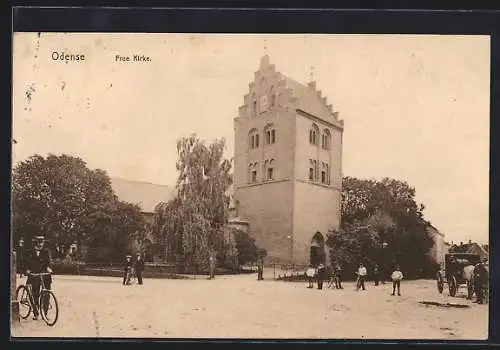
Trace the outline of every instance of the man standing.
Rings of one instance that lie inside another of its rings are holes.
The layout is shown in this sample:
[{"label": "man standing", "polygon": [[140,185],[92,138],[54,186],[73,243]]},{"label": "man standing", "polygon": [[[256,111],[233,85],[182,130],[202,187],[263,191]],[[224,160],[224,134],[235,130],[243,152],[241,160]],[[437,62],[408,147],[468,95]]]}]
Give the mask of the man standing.
[{"label": "man standing", "polygon": [[263,267],[264,269],[263,259],[261,258],[259,258],[258,263],[258,281],[263,280]]},{"label": "man standing", "polygon": [[363,291],[365,290],[365,286],[364,283],[367,273],[366,267],[361,263],[359,266],[358,271],[358,278],[356,290],[358,291],[361,287]]},{"label": "man standing", "polygon": [[486,302],[487,296],[485,292],[488,288],[488,272],[486,268],[486,263],[487,259],[485,257],[480,263],[475,266],[474,271],[474,284],[476,296],[476,301],[478,304],[482,304]]},{"label": "man standing", "polygon": [[[26,273],[28,276],[27,284],[31,284],[33,293],[34,302],[38,304],[41,286],[41,280],[42,278],[46,289],[51,289],[52,279],[50,275],[41,276],[34,276],[30,274],[52,273],[52,261],[50,251],[44,247],[45,243],[45,236],[35,236],[33,239],[34,248],[27,251],[24,261],[24,265]],[[39,312],[36,307],[33,311],[35,320],[38,319]],[[47,301],[44,301],[43,306],[45,314],[47,311],[48,305]]]},{"label": "man standing", "polygon": [[401,280],[403,279],[403,275],[400,269],[399,264],[395,269],[391,275],[391,278],[393,282],[393,291],[391,295],[394,296],[397,288],[397,295],[400,296],[401,296],[400,289]]},{"label": "man standing", "polygon": [[318,265],[317,272],[317,282],[318,286],[317,289],[321,290],[323,286],[323,282],[324,282],[326,276],[325,275],[326,270],[324,265],[322,263]]},{"label": "man standing", "polygon": [[335,271],[335,285],[336,289],[343,289],[343,288],[341,284],[342,273],[342,269],[340,265],[338,264],[336,264]]},{"label": "man standing", "polygon": [[377,265],[375,265],[373,274],[374,278],[374,282],[375,286],[379,286],[380,276],[379,266]]},{"label": "man standing", "polygon": [[145,265],[143,260],[141,257],[140,253],[137,253],[136,260],[134,266],[134,267],[138,282],[139,286],[143,284],[142,275],[143,270],[144,272]]},{"label": "man standing", "polygon": [[215,255],[214,253],[210,253],[209,260],[209,279],[213,279],[215,276],[216,262]]}]

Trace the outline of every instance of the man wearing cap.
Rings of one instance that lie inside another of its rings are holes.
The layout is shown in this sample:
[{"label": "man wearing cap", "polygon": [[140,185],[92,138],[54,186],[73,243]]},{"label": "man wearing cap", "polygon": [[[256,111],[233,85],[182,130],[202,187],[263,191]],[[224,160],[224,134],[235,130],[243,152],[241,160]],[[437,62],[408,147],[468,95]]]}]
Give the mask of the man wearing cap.
[{"label": "man wearing cap", "polygon": [[[50,251],[44,247],[45,243],[45,236],[35,236],[33,239],[33,249],[27,250],[24,260],[24,266],[26,273],[28,276],[27,284],[31,284],[33,293],[33,297],[36,303],[38,303],[41,285],[41,280],[40,276],[34,276],[30,274],[52,273],[52,261]],[[52,279],[50,275],[42,276],[45,287],[50,290]],[[38,311],[35,307],[34,314],[34,319],[38,319]],[[48,304],[43,306],[46,310]]]}]

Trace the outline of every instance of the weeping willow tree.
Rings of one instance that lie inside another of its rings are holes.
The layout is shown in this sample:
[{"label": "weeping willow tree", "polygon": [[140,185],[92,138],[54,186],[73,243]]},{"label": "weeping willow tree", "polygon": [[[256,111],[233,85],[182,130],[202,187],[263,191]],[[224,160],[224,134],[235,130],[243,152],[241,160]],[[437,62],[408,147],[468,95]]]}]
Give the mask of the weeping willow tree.
[{"label": "weeping willow tree", "polygon": [[177,143],[178,158],[176,168],[179,174],[176,185],[178,197],[168,203],[163,203],[157,206],[155,215],[154,234],[182,254],[186,265],[208,260],[209,254],[220,254],[223,248],[224,234],[223,226],[227,223],[229,203],[228,189],[232,183],[231,168],[231,161],[223,157],[225,146],[225,139],[220,139],[208,144],[201,140],[194,134],[181,138]]}]

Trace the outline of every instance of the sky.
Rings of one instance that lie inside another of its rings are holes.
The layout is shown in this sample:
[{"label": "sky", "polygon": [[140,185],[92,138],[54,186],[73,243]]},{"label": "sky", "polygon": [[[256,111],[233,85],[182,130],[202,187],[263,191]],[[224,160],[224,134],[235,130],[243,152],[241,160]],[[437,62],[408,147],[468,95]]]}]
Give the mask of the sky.
[{"label": "sky", "polygon": [[[13,137],[17,142],[13,147],[13,165],[35,154],[67,154],[83,158],[90,168],[102,168],[112,176],[173,186],[176,179],[176,140],[193,132],[208,141],[223,137],[227,140],[227,157],[232,157],[234,150],[233,122],[262,56],[267,53],[278,71],[305,84],[312,78],[344,123],[342,171],[347,176],[378,179],[390,177],[405,181],[415,188],[417,201],[425,205],[425,217],[444,234],[447,241],[488,243],[489,192],[490,40],[488,36],[356,35],[237,35],[157,34],[15,33],[13,41]],[[85,61],[59,61],[51,59],[54,53],[85,54]],[[127,56],[135,54],[149,56],[150,62],[116,62],[116,55]]]}]

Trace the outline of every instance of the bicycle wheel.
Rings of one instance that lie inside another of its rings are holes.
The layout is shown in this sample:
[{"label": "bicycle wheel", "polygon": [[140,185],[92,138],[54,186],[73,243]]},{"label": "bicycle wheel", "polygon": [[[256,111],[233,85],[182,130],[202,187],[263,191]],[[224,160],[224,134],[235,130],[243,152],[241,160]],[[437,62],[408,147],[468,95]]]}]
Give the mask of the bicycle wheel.
[{"label": "bicycle wheel", "polygon": [[32,310],[32,305],[30,296],[28,288],[24,285],[21,285],[17,288],[16,293],[16,300],[18,301],[19,305],[19,314],[22,319],[27,319],[29,316]]},{"label": "bicycle wheel", "polygon": [[47,325],[52,326],[57,322],[58,316],[58,305],[57,300],[55,296],[51,291],[47,290],[42,290],[40,293],[39,303],[41,311],[41,315],[43,319]]}]

